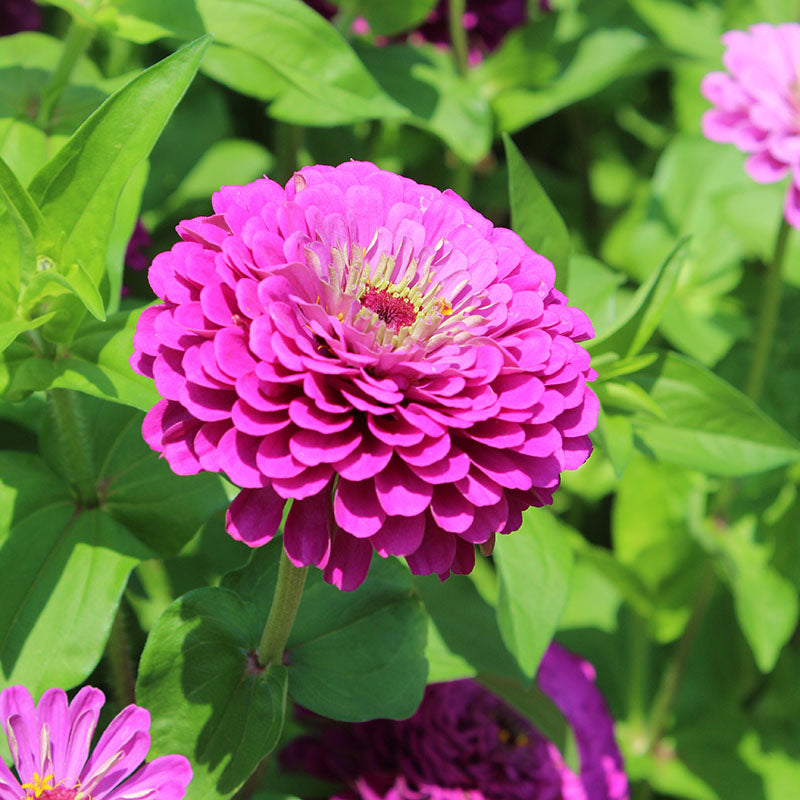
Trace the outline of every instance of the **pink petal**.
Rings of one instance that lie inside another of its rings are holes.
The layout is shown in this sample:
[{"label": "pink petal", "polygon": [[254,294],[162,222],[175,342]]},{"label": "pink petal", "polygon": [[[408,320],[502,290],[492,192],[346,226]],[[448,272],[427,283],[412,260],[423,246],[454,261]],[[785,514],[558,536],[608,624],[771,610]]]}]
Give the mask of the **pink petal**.
[{"label": "pink petal", "polygon": [[336,521],[346,532],[357,538],[366,538],[371,536],[379,530],[386,518],[386,513],[379,503],[376,496],[374,482],[370,480],[355,482],[344,480],[340,480],[337,487],[334,500],[334,513]]},{"label": "pink petal", "polygon": [[323,577],[326,582],[335,586],[343,591],[352,591],[362,584],[366,577],[372,557],[373,550],[369,541],[352,536],[341,530],[336,533],[332,543],[330,556],[327,564],[324,569]]},{"label": "pink petal", "polygon": [[193,775],[191,767],[187,759],[180,755],[166,755],[154,759],[145,765],[123,783],[105,795],[106,800],[182,800]]},{"label": "pink petal", "polygon": [[324,491],[310,498],[293,502],[284,526],[283,541],[285,550],[290,561],[297,567],[313,564],[323,569],[329,557],[331,539],[328,525],[328,521],[331,510],[331,497],[329,491]]},{"label": "pink petal", "polygon": [[226,514],[226,531],[235,539],[243,542],[249,546],[256,547],[267,543],[273,538],[281,523],[285,501],[270,488],[260,489],[243,489],[232,502]]},{"label": "pink petal", "polygon": [[380,504],[387,514],[409,517],[422,513],[429,505],[432,494],[432,487],[416,475],[398,458],[393,458],[385,469],[376,475],[374,479],[377,496]]},{"label": "pink petal", "polygon": [[380,556],[385,557],[389,555],[406,556],[418,549],[422,541],[425,528],[425,514],[420,514],[414,517],[391,516],[386,518],[380,529],[371,539],[373,547]]}]

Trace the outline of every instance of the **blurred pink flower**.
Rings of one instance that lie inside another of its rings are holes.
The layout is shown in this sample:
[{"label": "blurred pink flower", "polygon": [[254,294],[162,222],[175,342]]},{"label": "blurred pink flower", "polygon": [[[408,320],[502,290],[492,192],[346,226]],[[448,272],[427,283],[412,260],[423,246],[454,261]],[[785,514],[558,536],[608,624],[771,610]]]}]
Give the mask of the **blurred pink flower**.
[{"label": "blurred pink flower", "polygon": [[141,219],[137,219],[134,229],[128,242],[124,258],[124,266],[135,271],[141,271],[147,269],[150,264],[150,260],[147,254],[147,249],[151,246],[152,242],[150,235],[143,223]]},{"label": "blurred pink flower", "polygon": [[41,26],[41,16],[34,0],[0,0],[0,36],[8,35],[20,32],[38,30]]},{"label": "blurred pink flower", "polygon": [[334,800],[527,800],[627,800],[628,782],[614,735],[613,721],[604,700],[594,683],[594,670],[590,665],[554,642],[540,664],[537,685],[563,713],[575,736],[580,756],[580,775],[575,774],[565,763],[559,751],[527,719],[472,680],[429,685],[418,711],[408,721],[378,720],[355,724],[332,723],[309,715],[308,719],[321,727],[315,734],[297,739],[281,752],[281,761],[286,768],[307,772],[318,778],[342,783],[349,788],[335,796]]},{"label": "blurred pink flower", "polygon": [[294,499],[284,527],[284,548],[293,564],[320,566],[327,581],[349,591],[364,581],[373,553],[404,556],[415,574],[468,573],[474,566],[476,542],[490,550],[494,534],[517,530],[525,508],[550,504],[562,470],[578,468],[592,451],[588,434],[596,424],[598,402],[586,383],[594,377],[587,352],[576,343],[594,335],[588,318],[553,287],[554,267],[507,228],[496,228],[452,191],[441,192],[361,161],[334,166],[305,167],[284,188],[268,179],[222,188],[212,199],[215,215],[185,221],[177,228],[183,240],[155,258],[149,274],[151,286],[164,303],[144,310],[134,338],[133,369],[154,379],[162,399],[145,417],[143,436],[179,475],[218,470],[243,489],[228,509],[227,528],[232,537],[258,547],[276,535],[287,499]]},{"label": "blurred pink flower", "polygon": [[726,47],[722,61],[729,72],[712,72],[704,78],[701,85],[702,94],[716,107],[703,115],[703,132],[706,137],[714,141],[730,143],[749,155],[745,163],[746,172],[758,183],[771,183],[792,175],[785,202],[785,217],[792,226],[800,228],[800,24],[788,23],[775,26],[764,23],[751,26],[749,31],[729,31],[721,38]]},{"label": "blurred pink flower", "polygon": [[188,760],[180,755],[161,756],[140,767],[150,747],[148,710],[130,704],[114,718],[91,750],[91,742],[105,697],[99,689],[83,687],[69,704],[65,691],[56,688],[46,690],[36,706],[27,688],[14,685],[0,693],[0,717],[16,771],[16,777],[0,759],[0,800],[83,800],[181,800],[193,775]]}]

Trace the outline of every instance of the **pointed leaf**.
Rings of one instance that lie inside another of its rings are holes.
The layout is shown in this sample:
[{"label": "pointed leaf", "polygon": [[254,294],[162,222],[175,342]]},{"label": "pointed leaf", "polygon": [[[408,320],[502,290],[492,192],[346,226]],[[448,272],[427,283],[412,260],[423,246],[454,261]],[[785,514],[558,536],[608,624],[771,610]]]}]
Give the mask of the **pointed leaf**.
[{"label": "pointed leaf", "polygon": [[684,237],[678,243],[657,271],[641,286],[634,296],[627,312],[618,325],[603,336],[590,342],[587,346],[593,357],[606,353],[614,353],[621,358],[630,358],[637,355],[650,339],[657,327],[674,292],[686,253],[688,237]]},{"label": "pointed leaf", "polygon": [[556,266],[557,284],[561,287],[567,286],[568,264],[571,245],[566,225],[510,136],[504,133],[503,138],[508,166],[508,174],[512,227],[533,250],[549,259]]},{"label": "pointed leaf", "polygon": [[105,270],[106,252],[120,194],[137,165],[146,158],[195,74],[210,37],[206,36],[188,45],[140,74],[101,105],[47,164],[35,176],[30,187],[30,194],[50,224],[65,236],[61,252],[55,260],[59,263],[74,264],[81,260],[94,284],[100,284]]}]

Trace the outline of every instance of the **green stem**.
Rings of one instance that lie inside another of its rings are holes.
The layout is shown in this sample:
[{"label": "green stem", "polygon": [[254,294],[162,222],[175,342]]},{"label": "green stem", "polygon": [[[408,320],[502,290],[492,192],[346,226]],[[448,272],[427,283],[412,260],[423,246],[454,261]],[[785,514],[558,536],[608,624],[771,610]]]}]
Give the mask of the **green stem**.
[{"label": "green stem", "polygon": [[47,85],[43,90],[40,103],[35,121],[37,126],[43,129],[48,127],[52,113],[62,94],[68,85],[73,71],[78,61],[88,47],[95,33],[94,29],[85,23],[73,18],[65,39],[61,56]]},{"label": "green stem", "polygon": [[662,737],[684,673],[690,653],[699,632],[700,626],[713,592],[715,582],[713,569],[709,563],[699,585],[690,618],[678,646],[674,659],[667,665],[653,703],[650,717],[648,749],[651,753]]},{"label": "green stem", "polygon": [[126,628],[124,605],[121,604],[115,617],[105,652],[110,681],[116,699],[121,708],[135,702],[135,678]]},{"label": "green stem", "polygon": [[448,17],[449,31],[451,41],[457,69],[461,75],[466,75],[468,68],[468,46],[466,29],[464,28],[463,19],[465,11],[465,0],[449,0],[449,13]]},{"label": "green stem", "polygon": [[299,605],[307,573],[308,567],[296,568],[289,560],[284,549],[282,550],[277,582],[268,619],[258,647],[257,654],[259,663],[266,668],[272,665],[281,663],[283,654]]},{"label": "green stem", "polygon": [[628,690],[628,719],[637,732],[643,730],[645,719],[645,703],[648,669],[649,643],[647,625],[646,620],[636,612],[632,612],[630,636],[630,660]]},{"label": "green stem", "polygon": [[783,217],[777,236],[773,258],[769,266],[765,285],[763,289],[755,342],[746,388],[746,393],[754,402],[758,402],[764,387],[764,379],[767,369],[779,315],[783,286],[783,264],[790,227]]},{"label": "green stem", "polygon": [[71,477],[73,486],[80,502],[81,506],[90,508],[98,506],[98,498],[94,467],[89,443],[86,423],[80,407],[78,394],[72,390],[62,389],[53,389],[48,392],[48,400],[54,416],[64,459],[64,465]]}]

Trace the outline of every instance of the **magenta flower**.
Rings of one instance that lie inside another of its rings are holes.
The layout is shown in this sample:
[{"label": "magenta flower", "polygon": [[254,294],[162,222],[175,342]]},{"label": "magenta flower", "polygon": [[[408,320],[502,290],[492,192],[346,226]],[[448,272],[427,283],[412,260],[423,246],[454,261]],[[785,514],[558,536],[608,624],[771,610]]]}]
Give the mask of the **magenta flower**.
[{"label": "magenta flower", "polygon": [[127,245],[124,257],[124,266],[135,271],[141,271],[146,269],[150,266],[150,261],[147,255],[147,249],[151,246],[152,242],[150,235],[147,229],[144,225],[141,219],[137,219],[135,226]]},{"label": "magenta flower", "polygon": [[134,340],[133,369],[154,379],[162,400],[146,415],[143,437],[180,475],[219,470],[242,489],[227,513],[228,533],[252,546],[264,545],[277,533],[286,500],[294,500],[284,527],[284,549],[294,565],[318,565],[327,581],[345,590],[357,587],[367,574],[372,554],[404,556],[415,574],[468,573],[474,565],[474,543],[490,549],[494,534],[515,531],[527,506],[550,504],[562,470],[577,468],[588,457],[599,404],[585,383],[594,377],[587,352],[575,343],[593,336],[590,320],[553,287],[554,268],[510,230],[497,228],[451,191],[442,192],[359,161],[336,166],[305,167],[284,188],[266,178],[245,186],[225,187],[213,196],[214,215],[183,222],[178,229],[183,241],[155,258],[149,274],[151,287],[165,302],[142,313]]},{"label": "magenta flower", "polygon": [[703,131],[705,136],[713,141],[733,143],[742,151],[750,154],[745,163],[746,172],[757,182],[770,183],[792,175],[785,202],[785,218],[793,227],[800,228],[800,58],[800,24],[788,23],[775,26],[764,23],[751,26],[749,31],[729,31],[721,38],[726,47],[723,60],[728,72],[714,72],[703,78],[701,92],[716,107],[703,115]]},{"label": "magenta flower", "polygon": [[557,748],[533,727],[530,722],[471,679],[430,685],[416,714],[406,721],[379,720],[355,724],[330,723],[315,717],[321,728],[315,735],[298,738],[281,753],[281,762],[289,769],[306,771],[318,778],[340,782],[348,788],[336,800],[518,800],[627,800],[628,784],[607,705],[595,685],[594,667],[556,644],[551,644],[540,666],[536,682],[561,710],[574,732],[580,755],[580,776],[568,768]]},{"label": "magenta flower", "polygon": [[187,759],[179,755],[161,756],[141,766],[150,746],[148,710],[130,704],[114,718],[100,737],[92,751],[90,745],[105,697],[99,689],[83,687],[68,704],[66,692],[56,688],[46,690],[36,706],[27,688],[14,686],[0,692],[0,717],[16,771],[16,777],[0,759],[0,800],[181,800],[193,775]]}]

